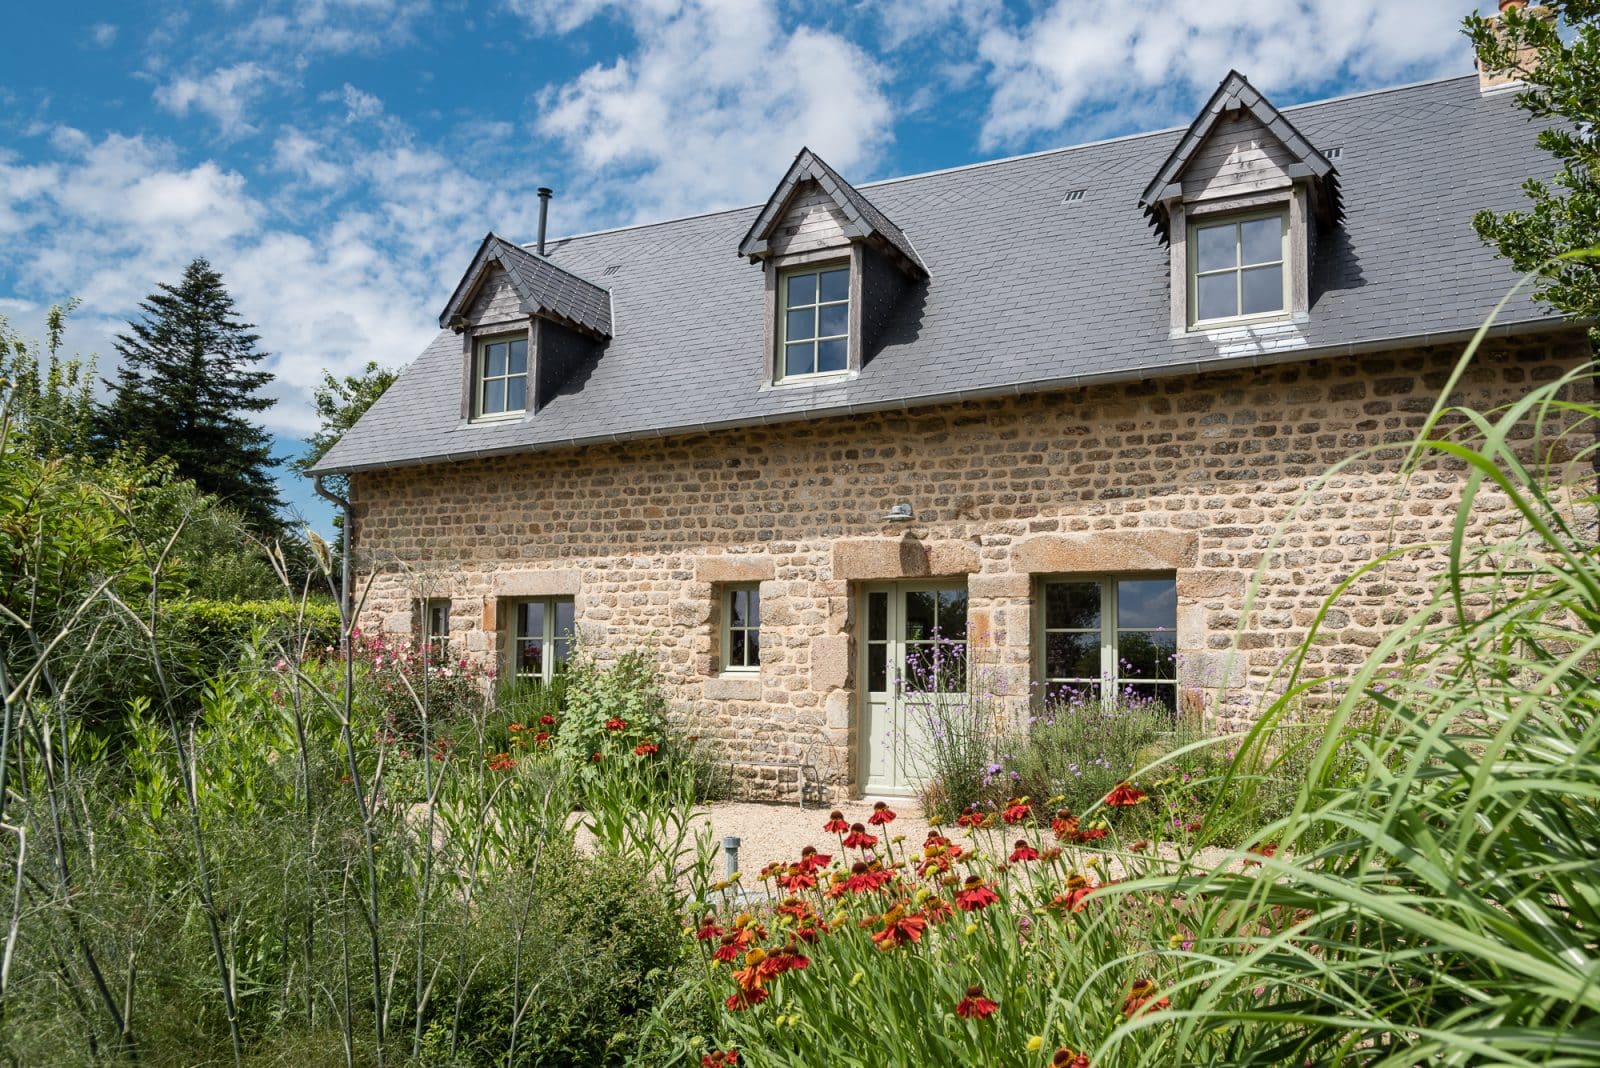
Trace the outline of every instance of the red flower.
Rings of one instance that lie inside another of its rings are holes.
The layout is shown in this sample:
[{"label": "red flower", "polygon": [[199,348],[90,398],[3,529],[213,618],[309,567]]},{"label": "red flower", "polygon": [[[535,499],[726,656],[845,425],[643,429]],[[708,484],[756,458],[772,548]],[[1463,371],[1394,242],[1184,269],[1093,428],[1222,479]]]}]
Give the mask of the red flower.
[{"label": "red flower", "polygon": [[814,873],[827,867],[832,859],[830,855],[820,854],[812,845],[802,848],[799,866],[808,873]]},{"label": "red flower", "polygon": [[539,725],[547,727],[555,725],[556,720],[555,716],[549,714],[545,714],[539,718]]},{"label": "red flower", "polygon": [[506,771],[515,768],[517,760],[508,753],[502,752],[500,753],[492,754],[487,758],[489,769],[493,771]]},{"label": "red flower", "polygon": [[931,897],[924,903],[921,914],[931,923],[938,924],[953,915],[954,911],[947,899],[941,896]]},{"label": "red flower", "polygon": [[543,744],[548,742],[550,738],[549,732],[545,731],[540,731],[535,734],[534,739],[537,744]]},{"label": "red flower", "polygon": [[1090,828],[1079,833],[1079,841],[1084,842],[1088,842],[1101,840],[1107,837],[1109,832],[1106,828],[1101,827],[1099,828]]},{"label": "red flower", "polygon": [[984,1019],[998,1010],[997,1002],[984,997],[980,986],[972,985],[967,988],[965,996],[958,1003],[955,1010],[958,1016],[969,1019]]},{"label": "red flower", "polygon": [[646,742],[634,747],[633,752],[636,756],[645,757],[653,755],[659,752],[659,747],[655,744],[650,742]]},{"label": "red flower", "polygon": [[1077,1053],[1067,1048],[1062,1047],[1057,1050],[1051,1061],[1051,1068],[1092,1068],[1087,1054]]},{"label": "red flower", "polygon": [[596,752],[591,755],[591,762],[596,763],[603,761],[604,757],[602,753]]},{"label": "red flower", "polygon": [[731,1011],[741,1011],[765,1001],[769,993],[761,987],[749,990],[739,990],[725,1000],[725,1006]]},{"label": "red flower", "polygon": [[1142,1013],[1158,1011],[1170,1006],[1170,999],[1166,997],[1154,998],[1158,988],[1154,981],[1148,978],[1141,978],[1132,984],[1129,995],[1125,998],[1123,1009],[1125,1016],[1131,1018]]},{"label": "red flower", "polygon": [[915,914],[907,915],[903,907],[897,906],[882,917],[883,928],[871,936],[878,948],[886,951],[907,943],[915,943],[919,941],[928,922],[924,917]]},{"label": "red flower", "polygon": [[1020,839],[1016,841],[1014,849],[1009,858],[1009,863],[1015,863],[1039,860],[1040,852],[1026,840]]},{"label": "red flower", "polygon": [[702,1056],[701,1063],[702,1068],[730,1068],[737,1065],[739,1060],[739,1055],[737,1049],[730,1049],[724,1052],[713,1051]]},{"label": "red flower", "polygon": [[875,891],[894,879],[894,872],[878,868],[874,868],[863,862],[858,862],[853,865],[850,875],[841,879],[835,875],[835,881],[826,893],[831,897],[839,897],[846,893],[859,893]]},{"label": "red flower", "polygon": [[700,941],[707,941],[714,938],[720,938],[724,933],[724,929],[715,924],[713,917],[707,916],[703,924],[695,931],[695,938]]},{"label": "red flower", "polygon": [[896,814],[888,808],[885,802],[879,801],[874,804],[874,811],[867,821],[869,825],[878,826],[886,825],[896,819]]},{"label": "red flower", "polygon": [[817,887],[817,877],[798,864],[790,866],[787,872],[779,874],[777,878],[778,885],[791,894]]},{"label": "red flower", "polygon": [[957,818],[956,822],[959,826],[971,829],[977,829],[992,825],[993,814],[986,814],[975,811],[970,811]]},{"label": "red flower", "polygon": [[1064,913],[1084,911],[1086,898],[1096,888],[1088,883],[1087,879],[1077,872],[1073,872],[1067,878],[1067,892],[1056,894],[1046,908]]},{"label": "red flower", "polygon": [[974,911],[998,902],[999,898],[993,889],[977,875],[967,876],[962,890],[956,894],[956,907],[964,911]]},{"label": "red flower", "polygon": [[1106,805],[1114,807],[1128,807],[1136,805],[1145,800],[1147,795],[1127,782],[1121,782],[1103,799]]},{"label": "red flower", "polygon": [[1056,816],[1051,822],[1051,829],[1057,840],[1067,843],[1079,841],[1080,823],[1078,817],[1074,816],[1064,808],[1057,812]]},{"label": "red flower", "polygon": [[612,717],[605,722],[605,729],[609,731],[620,731],[626,729],[628,725],[626,721],[617,717]]},{"label": "red flower", "polygon": [[1012,799],[1002,813],[1002,819],[1007,824],[1015,824],[1026,820],[1031,812],[1031,808],[1026,798]]},{"label": "red flower", "polygon": [[[1266,843],[1252,847],[1247,851],[1251,854],[1262,857],[1270,858],[1276,855],[1276,843]],[[1261,863],[1257,860],[1246,860],[1243,865],[1244,867],[1257,866]]]},{"label": "red flower", "polygon": [[793,944],[774,949],[768,957],[768,963],[771,973],[774,977],[792,971],[805,970],[809,965],[809,958],[803,955]]},{"label": "red flower", "polygon": [[830,813],[829,821],[822,827],[826,833],[843,834],[850,830],[850,826],[840,811],[835,810]]},{"label": "red flower", "polygon": [[876,836],[866,833],[865,827],[861,823],[851,824],[849,835],[843,840],[843,847],[848,848],[858,848],[864,851],[870,849],[876,845],[878,840]]},{"label": "red flower", "polygon": [[508,730],[512,732],[520,732],[526,729],[522,723],[512,723],[508,726]]}]

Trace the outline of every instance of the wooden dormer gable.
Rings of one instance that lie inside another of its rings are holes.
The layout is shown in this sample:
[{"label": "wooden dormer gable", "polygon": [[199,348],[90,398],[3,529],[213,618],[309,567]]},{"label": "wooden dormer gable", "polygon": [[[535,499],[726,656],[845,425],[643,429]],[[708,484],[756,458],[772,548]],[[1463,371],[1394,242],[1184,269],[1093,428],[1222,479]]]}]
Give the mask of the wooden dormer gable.
[{"label": "wooden dormer gable", "polygon": [[739,245],[739,254],[756,262],[832,248],[844,249],[854,243],[865,243],[877,249],[915,281],[928,277],[928,270],[902,230],[809,148],[802,148]]},{"label": "wooden dormer gable", "polygon": [[1141,196],[1140,204],[1164,240],[1168,238],[1173,207],[1262,194],[1304,185],[1312,214],[1323,224],[1336,224],[1342,217],[1336,167],[1238,71],[1230,71],[1177,143]]}]

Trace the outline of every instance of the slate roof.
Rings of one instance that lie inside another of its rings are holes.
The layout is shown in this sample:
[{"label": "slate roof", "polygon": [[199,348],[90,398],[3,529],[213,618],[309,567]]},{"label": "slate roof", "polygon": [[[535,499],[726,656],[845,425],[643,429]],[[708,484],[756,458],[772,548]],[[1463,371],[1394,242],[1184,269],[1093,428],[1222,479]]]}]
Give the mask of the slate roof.
[{"label": "slate roof", "polygon": [[1140,203],[1153,218],[1165,238],[1166,219],[1160,205],[1169,197],[1196,153],[1225,114],[1236,108],[1248,113],[1280,141],[1304,173],[1291,173],[1292,178],[1311,178],[1321,184],[1327,198],[1324,214],[1332,221],[1339,221],[1338,175],[1333,163],[1312,145],[1310,141],[1238,71],[1231,70],[1188,128],[1140,198]]},{"label": "slate roof", "polygon": [[558,319],[602,338],[611,337],[611,304],[609,291],[491,232],[484,239],[471,265],[439,316],[441,329],[449,328],[452,320],[464,310],[488,266],[495,262],[503,268],[524,312]]},{"label": "slate roof", "polygon": [[[551,263],[610,284],[617,330],[599,356],[577,370],[540,411],[523,419],[472,426],[461,421],[460,338],[442,332],[318,465],[317,471],[349,471],[891,408],[1351,353],[1407,344],[1455,342],[1475,329],[1517,278],[1471,230],[1474,210],[1519,207],[1522,180],[1554,169],[1534,143],[1536,131],[1506,93],[1481,95],[1474,75],[1283,109],[1319,151],[1337,147],[1345,221],[1318,240],[1309,321],[1169,337],[1168,251],[1149,228],[1138,201],[1184,131],[1170,130],[861,186],[876,206],[903,226],[932,276],[902,300],[875,354],[854,379],[776,388],[768,381],[762,272],[736,253],[759,208],[752,207],[574,237],[547,245]],[[1507,329],[1547,329],[1560,320],[1519,294],[1501,314]]]},{"label": "slate roof", "polygon": [[886,216],[863,194],[808,148],[802,148],[740,244],[738,253],[755,259],[767,253],[767,242],[772,231],[782,219],[785,206],[798,185],[805,180],[815,180],[847,217],[846,233],[852,237],[865,238],[877,235],[914,265],[917,274],[926,276],[926,268],[902,230]]}]

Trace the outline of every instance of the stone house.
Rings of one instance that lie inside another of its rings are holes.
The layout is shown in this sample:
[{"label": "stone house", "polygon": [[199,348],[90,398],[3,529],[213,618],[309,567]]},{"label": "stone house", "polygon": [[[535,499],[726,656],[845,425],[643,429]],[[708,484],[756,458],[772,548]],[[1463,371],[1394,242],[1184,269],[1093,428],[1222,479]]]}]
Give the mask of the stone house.
[{"label": "stone house", "polygon": [[[440,334],[318,467],[348,475],[355,589],[365,626],[417,637],[520,678],[550,679],[578,639],[601,656],[639,646],[659,657],[675,708],[721,746],[750,796],[793,796],[797,768],[836,795],[906,793],[919,784],[915,745],[935,657],[934,687],[978,686],[1010,703],[1113,691],[1241,727],[1332,588],[1392,542],[1443,537],[1458,498],[1459,472],[1426,468],[1397,496],[1401,455],[1468,340],[1516,279],[1473,235],[1472,212],[1516,206],[1522,181],[1549,168],[1522,113],[1486,78],[1453,78],[1278,110],[1239,74],[1230,72],[1189,126],[857,186],[803,149],[764,205],[547,241],[528,247],[487,235],[440,315]],[[1584,335],[1520,296],[1506,306],[1456,396],[1486,407],[1585,361]],[[1374,573],[1328,617],[1309,668],[1337,672],[1377,644],[1389,610],[1422,597],[1429,577],[1413,566]],[[1476,522],[1488,531],[1507,514],[1486,497]]]}]

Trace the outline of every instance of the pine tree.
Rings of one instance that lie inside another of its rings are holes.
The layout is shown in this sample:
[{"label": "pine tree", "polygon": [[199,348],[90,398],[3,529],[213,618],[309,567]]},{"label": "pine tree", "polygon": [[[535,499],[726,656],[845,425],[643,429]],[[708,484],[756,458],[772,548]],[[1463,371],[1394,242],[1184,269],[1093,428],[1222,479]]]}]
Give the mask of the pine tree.
[{"label": "pine tree", "polygon": [[257,350],[253,324],[240,321],[220,275],[203,257],[191,261],[178,285],[163,284],[140,305],[144,315],[115,340],[122,363],[109,403],[100,411],[101,437],[111,446],[142,449],[151,455],[171,458],[179,474],[240,511],[260,534],[275,535],[281,531],[280,501],[270,471],[280,462],[271,455],[269,435],[244,414],[265,411],[276,402],[258,392],[274,379],[271,373],[256,368],[265,355]]}]

